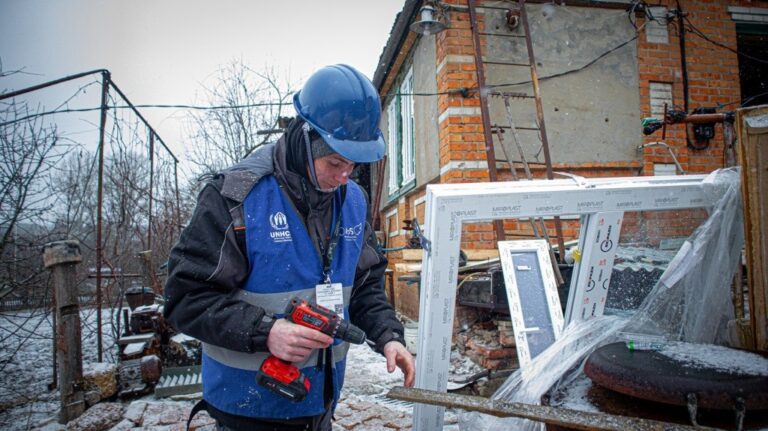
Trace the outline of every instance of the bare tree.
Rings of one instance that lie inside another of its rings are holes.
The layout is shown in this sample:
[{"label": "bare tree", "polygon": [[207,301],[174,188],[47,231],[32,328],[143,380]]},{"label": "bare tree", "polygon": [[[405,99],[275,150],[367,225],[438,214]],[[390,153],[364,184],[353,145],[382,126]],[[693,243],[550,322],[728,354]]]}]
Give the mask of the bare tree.
[{"label": "bare tree", "polygon": [[262,71],[255,71],[236,59],[218,70],[215,84],[203,88],[205,102],[212,107],[202,112],[191,113],[189,120],[191,140],[188,152],[188,159],[195,165],[194,172],[197,176],[216,172],[241,160],[257,147],[273,139],[269,134],[257,134],[257,131],[275,129],[292,92],[291,84],[280,80],[276,71],[272,68],[266,68]]},{"label": "bare tree", "polygon": [[96,154],[81,148],[68,154],[55,168],[56,181],[52,182],[51,189],[57,199],[55,207],[56,220],[54,226],[54,232],[61,238],[69,238],[79,240],[81,244],[88,244],[88,248],[92,246],[96,222],[96,171],[97,165]]},{"label": "bare tree", "polygon": [[38,273],[39,269],[31,269],[36,265],[28,265],[31,256],[26,251],[33,250],[32,255],[40,253],[35,248],[39,245],[35,239],[44,234],[44,218],[53,204],[46,182],[50,170],[60,156],[55,150],[58,140],[55,126],[45,126],[40,118],[31,116],[26,104],[18,104],[15,100],[0,103],[0,259],[2,259],[0,283],[6,286],[6,293],[30,280]]}]

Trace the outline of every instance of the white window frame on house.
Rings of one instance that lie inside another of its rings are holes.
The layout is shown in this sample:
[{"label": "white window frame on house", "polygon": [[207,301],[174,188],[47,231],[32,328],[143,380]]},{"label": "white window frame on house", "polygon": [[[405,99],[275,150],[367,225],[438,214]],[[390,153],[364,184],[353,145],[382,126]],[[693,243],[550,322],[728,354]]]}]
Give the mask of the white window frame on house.
[{"label": "white window frame on house", "polygon": [[398,100],[397,96],[392,98],[387,110],[389,127],[388,154],[387,162],[389,169],[388,192],[391,195],[396,194],[399,189],[400,182],[399,155],[398,149],[399,135]]},{"label": "white window frame on house", "polygon": [[415,131],[413,87],[413,77],[412,68],[409,67],[398,89],[398,93],[390,102],[387,108],[389,140],[388,145],[388,160],[389,170],[388,191],[389,197],[396,197],[400,195],[404,188],[412,186],[416,181],[415,166],[415,144],[414,135]]},{"label": "white window frame on house", "polygon": [[401,143],[402,165],[402,186],[406,186],[415,181],[415,156],[414,139],[415,125],[414,116],[413,77],[412,68],[409,69],[400,88],[400,99],[401,135],[402,139]]}]

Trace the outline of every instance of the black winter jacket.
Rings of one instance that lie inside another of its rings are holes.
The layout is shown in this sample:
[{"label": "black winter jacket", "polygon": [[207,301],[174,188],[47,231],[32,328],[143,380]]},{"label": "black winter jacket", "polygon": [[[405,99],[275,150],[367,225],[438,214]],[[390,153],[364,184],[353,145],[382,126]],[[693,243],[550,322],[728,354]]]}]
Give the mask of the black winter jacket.
[{"label": "black winter jacket", "polygon": [[[243,221],[242,202],[259,179],[267,175],[275,175],[281,187],[296,207],[306,206],[306,201],[319,203],[310,210],[315,212],[310,223],[324,224],[324,233],[330,230],[330,205],[322,205],[326,195],[312,189],[310,199],[297,202],[297,197],[308,192],[297,190],[300,179],[286,170],[285,163],[286,140],[282,138],[277,144],[264,146],[240,163],[221,173],[208,183],[199,194],[197,206],[188,225],[170,254],[168,279],[165,288],[164,316],[177,330],[208,343],[232,350],[247,352],[267,351],[267,336],[275,320],[261,308],[236,299],[235,293],[246,281],[251,270],[258,272],[259,268],[250,268],[247,256],[239,244],[233,228]],[[366,242],[359,259],[349,307],[351,322],[365,331],[369,340],[374,340],[379,353],[387,342],[395,340],[404,344],[403,329],[384,293],[383,276],[388,262],[380,252],[371,226],[370,213],[365,233]],[[316,245],[326,239],[317,237],[316,229],[307,228]],[[306,225],[309,217],[302,209],[298,210]]]}]

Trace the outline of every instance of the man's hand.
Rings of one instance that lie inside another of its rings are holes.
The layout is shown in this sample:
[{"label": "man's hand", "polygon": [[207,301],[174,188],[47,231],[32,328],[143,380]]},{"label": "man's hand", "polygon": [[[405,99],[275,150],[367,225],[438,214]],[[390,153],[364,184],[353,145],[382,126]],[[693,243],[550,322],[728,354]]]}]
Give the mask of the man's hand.
[{"label": "man's hand", "polygon": [[404,375],[404,387],[413,387],[415,376],[415,362],[413,357],[410,352],[406,349],[404,345],[397,341],[390,341],[384,346],[383,351],[387,364],[387,369],[389,373],[394,372],[396,366],[401,369]]},{"label": "man's hand", "polygon": [[267,340],[267,347],[271,353],[281,359],[291,362],[300,362],[306,359],[312,351],[314,349],[326,348],[333,342],[333,338],[318,331],[299,325],[292,323],[285,319],[276,320],[269,333]]}]

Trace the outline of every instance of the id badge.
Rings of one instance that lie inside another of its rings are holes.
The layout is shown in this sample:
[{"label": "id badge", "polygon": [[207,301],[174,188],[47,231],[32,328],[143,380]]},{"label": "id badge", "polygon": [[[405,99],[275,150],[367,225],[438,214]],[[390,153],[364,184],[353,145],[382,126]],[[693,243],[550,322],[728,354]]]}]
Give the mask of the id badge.
[{"label": "id badge", "polygon": [[323,284],[319,284],[315,286],[316,294],[316,303],[333,311],[342,318],[344,317],[344,304],[342,284],[340,283],[325,283]]}]

